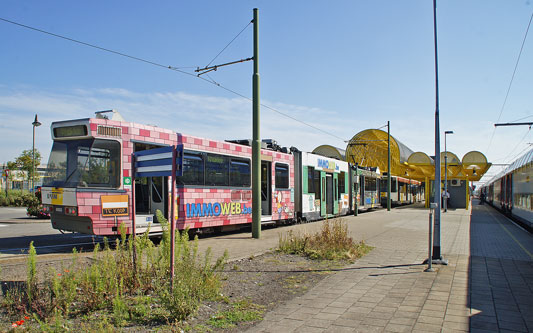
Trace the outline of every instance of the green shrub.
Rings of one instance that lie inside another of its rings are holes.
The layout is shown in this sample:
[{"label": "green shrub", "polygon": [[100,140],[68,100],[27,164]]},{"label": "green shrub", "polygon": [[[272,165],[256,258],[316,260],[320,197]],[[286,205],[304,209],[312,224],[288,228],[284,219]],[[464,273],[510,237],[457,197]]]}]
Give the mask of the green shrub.
[{"label": "green shrub", "polygon": [[170,284],[170,235],[167,222],[158,210],[158,218],[163,227],[163,238],[159,246],[155,246],[148,237],[148,231],[143,235],[134,239],[126,236],[124,224],[120,228],[120,238],[116,240],[115,251],[110,247],[108,241],[104,238],[104,249],[100,250],[99,245],[95,245],[92,263],[82,268],[77,266],[78,258],[77,252],[74,248],[72,262],[67,268],[61,267],[61,271],[50,270],[51,276],[44,282],[37,281],[35,248],[30,243],[30,254],[28,258],[28,274],[25,287],[13,291],[3,299],[3,305],[13,317],[21,313],[34,314],[43,331],[59,331],[70,328],[69,319],[93,315],[98,317],[106,331],[110,330],[112,324],[119,328],[132,322],[148,323],[155,322],[171,323],[183,320],[195,313],[203,301],[217,297],[220,290],[220,272],[227,260],[227,252],[212,265],[210,249],[202,258],[198,252],[198,239],[189,242],[187,230],[181,233],[177,231],[175,239],[175,279]]},{"label": "green shrub", "polygon": [[357,243],[349,236],[347,225],[342,219],[335,219],[333,220],[325,220],[322,224],[321,230],[314,235],[304,234],[300,234],[290,231],[284,236],[280,234],[278,245],[278,251],[286,253],[302,255],[314,259],[341,260],[355,260],[370,251],[372,249],[363,242]]},{"label": "green shrub", "polygon": [[40,204],[38,198],[32,193],[26,191],[16,190],[8,190],[7,195],[5,190],[0,190],[0,206],[5,206],[26,207],[32,205]]},{"label": "green shrub", "polygon": [[[180,278],[175,278],[172,284],[167,278],[168,282],[162,285],[157,291],[162,301],[162,305],[169,313],[174,320],[180,321],[185,319],[196,311],[203,300],[212,299],[219,295],[220,285],[220,277],[218,271],[223,268],[227,257],[227,252],[212,265],[211,262],[211,251],[208,249],[202,262],[199,256],[198,251],[198,239],[196,236],[193,242],[189,242],[188,230],[184,230],[181,234],[177,231],[175,239],[175,276]],[[163,222],[164,227],[163,242],[170,245],[167,241],[170,237],[167,229],[168,223],[160,212],[158,212],[158,220]],[[170,255],[170,249],[163,244],[163,248]]]}]

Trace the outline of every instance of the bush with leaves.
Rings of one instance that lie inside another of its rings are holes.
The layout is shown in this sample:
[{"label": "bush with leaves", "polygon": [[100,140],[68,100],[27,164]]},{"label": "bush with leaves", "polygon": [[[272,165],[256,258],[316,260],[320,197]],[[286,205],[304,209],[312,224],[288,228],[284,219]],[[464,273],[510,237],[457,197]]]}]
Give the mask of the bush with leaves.
[{"label": "bush with leaves", "polygon": [[372,249],[370,246],[366,245],[364,241],[357,243],[349,235],[348,228],[345,222],[341,219],[330,220],[326,219],[322,224],[321,230],[314,234],[301,234],[290,231],[285,235],[279,235],[278,250],[285,253],[302,255],[314,259],[341,260],[348,260],[352,261],[360,257],[368,252]]},{"label": "bush with leaves", "polygon": [[25,287],[4,297],[3,304],[15,318],[23,313],[34,314],[42,329],[59,326],[66,328],[71,327],[68,320],[97,313],[106,323],[106,327],[113,325],[119,327],[132,323],[165,323],[181,321],[195,313],[203,301],[217,297],[220,290],[220,272],[228,258],[226,253],[212,264],[210,248],[202,257],[198,250],[198,239],[189,242],[187,229],[182,232],[176,231],[175,244],[175,276],[172,284],[170,277],[170,233],[168,223],[159,210],[157,214],[163,229],[163,235],[159,246],[155,246],[149,238],[149,231],[134,240],[131,235],[126,236],[126,227],[122,224],[119,229],[120,238],[116,239],[113,250],[106,238],[103,249],[96,245],[93,254],[94,259],[90,265],[81,268],[78,264],[78,254],[74,249],[72,263],[67,267],[61,267],[60,271],[51,270],[48,280],[40,283],[36,279],[36,261],[35,250],[31,243],[28,264],[28,276]]}]

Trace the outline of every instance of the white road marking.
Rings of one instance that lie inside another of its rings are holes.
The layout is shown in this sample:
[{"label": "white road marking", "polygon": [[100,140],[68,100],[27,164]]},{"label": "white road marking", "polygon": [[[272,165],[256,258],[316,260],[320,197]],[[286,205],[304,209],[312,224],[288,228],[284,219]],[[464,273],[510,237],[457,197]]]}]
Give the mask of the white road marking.
[{"label": "white road marking", "polygon": [[6,227],[7,225],[0,224],[0,227]]}]

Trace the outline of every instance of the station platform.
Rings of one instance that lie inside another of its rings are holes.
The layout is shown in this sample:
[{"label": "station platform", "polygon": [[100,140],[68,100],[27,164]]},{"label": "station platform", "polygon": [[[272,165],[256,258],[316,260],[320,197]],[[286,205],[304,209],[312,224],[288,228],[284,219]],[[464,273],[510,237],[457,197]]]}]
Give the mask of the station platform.
[{"label": "station platform", "polygon": [[[423,272],[428,266],[421,263],[427,258],[429,210],[412,206],[393,209],[389,212],[381,210],[345,217],[352,237],[376,248],[352,265],[329,276],[305,294],[286,303],[266,314],[264,320],[248,331],[255,332],[451,332],[459,331],[482,332],[508,331],[523,332],[533,331],[533,236],[519,227],[495,210],[474,200],[469,209],[449,209],[447,213],[442,213],[441,232],[442,255],[450,261],[448,266],[434,265],[435,272]],[[228,248],[231,259],[246,258],[276,248],[279,235],[291,229],[312,232],[320,229],[320,222],[287,227],[263,230],[260,240],[251,239],[246,233],[206,239],[200,242],[201,248],[212,247],[215,258]]]}]

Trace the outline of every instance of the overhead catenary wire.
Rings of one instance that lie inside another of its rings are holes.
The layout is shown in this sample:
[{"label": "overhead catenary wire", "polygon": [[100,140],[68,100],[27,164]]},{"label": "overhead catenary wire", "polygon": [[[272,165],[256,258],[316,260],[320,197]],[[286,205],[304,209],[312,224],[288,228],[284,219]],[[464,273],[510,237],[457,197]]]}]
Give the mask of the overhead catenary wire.
[{"label": "overhead catenary wire", "polygon": [[[519,142],[515,146],[505,157],[501,159],[505,163],[509,161],[509,158],[519,146],[526,138],[530,133],[531,132],[531,128],[528,128],[527,132],[525,134]],[[512,161],[522,153],[525,149],[524,149],[514,157],[510,159]],[[530,147],[526,147],[527,150]],[[500,159],[495,159],[498,160]]]},{"label": "overhead catenary wire", "polygon": [[533,115],[529,115],[512,121],[509,123],[514,123],[525,119],[533,117]]},{"label": "overhead catenary wire", "polygon": [[[517,59],[515,65],[507,90],[498,118],[496,122],[497,124],[500,120],[502,115],[508,99],[509,95],[514,79],[520,60],[521,56],[528,34],[529,29],[532,21],[533,19],[533,12],[532,12],[522,43]],[[487,152],[488,152],[490,148],[495,134],[496,128],[494,128],[487,148]]]},{"label": "overhead catenary wire", "polygon": [[209,67],[227,48],[246,30],[253,22],[254,21],[250,21],[232,40],[211,60],[205,67]]},{"label": "overhead catenary wire", "polygon": [[[106,52],[155,66],[171,70],[200,79],[206,82],[214,85],[231,93],[247,100],[252,101],[252,98],[246,96],[220,84],[212,79],[210,80],[185,71],[180,69],[181,68],[168,65],[165,65],[121,52],[102,47],[75,39],[40,29],[16,22],[0,17],[0,21],[2,21],[22,27],[45,34],[79,44]],[[327,131],[321,129],[316,126],[307,123],[287,114],[267,105],[260,103],[261,106],[272,111],[311,128],[345,142],[345,139]],[[241,34],[251,23],[250,23],[238,34]],[[212,61],[213,61],[219,56],[217,55]],[[234,39],[238,37],[237,35]],[[222,50],[219,54],[223,52]]]},{"label": "overhead catenary wire", "polygon": [[6,19],[0,17],[0,20],[9,23],[32,30],[65,40],[83,45],[97,49],[117,55],[160,67],[173,70],[188,75],[195,76],[194,74],[183,71],[176,67],[164,65],[148,60],[113,50],[78,40],[68,37],[53,33],[40,29],[23,24]]},{"label": "overhead catenary wire", "polygon": [[525,151],[526,153],[526,151],[531,149],[531,147],[529,146],[527,146],[518,153],[514,155],[515,156],[509,159],[509,163],[506,163],[510,165],[513,162],[521,156],[522,156]]}]

